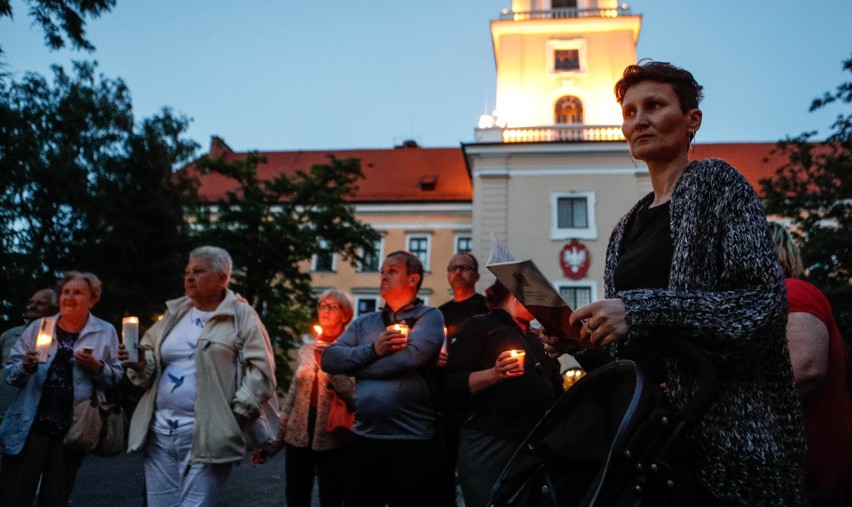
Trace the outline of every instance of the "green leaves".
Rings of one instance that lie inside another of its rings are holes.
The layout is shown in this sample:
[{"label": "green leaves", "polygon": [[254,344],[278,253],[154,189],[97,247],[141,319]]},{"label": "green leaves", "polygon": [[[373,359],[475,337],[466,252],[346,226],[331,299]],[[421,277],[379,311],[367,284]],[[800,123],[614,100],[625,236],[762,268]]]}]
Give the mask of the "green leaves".
[{"label": "green leaves", "polygon": [[[810,142],[815,132],[804,133],[797,137],[780,141],[775,150],[784,154],[788,162],[777,170],[774,177],[760,181],[765,198],[765,206],[769,214],[787,217],[792,220],[793,230],[801,244],[807,279],[819,287],[831,301],[838,324],[848,342],[851,338],[849,334],[852,329],[852,258],[852,127],[852,114],[847,112],[839,114],[824,142]],[[852,82],[846,82],[812,102],[811,111],[836,104],[842,107],[852,103]],[[852,57],[844,62],[844,70],[852,72]]]},{"label": "green leaves", "polygon": [[373,247],[379,236],[371,227],[358,221],[348,199],[355,195],[358,181],[363,177],[358,160],[328,157],[328,163],[277,175],[269,180],[258,179],[258,167],[266,164],[266,159],[255,152],[229,160],[205,158],[197,162],[198,171],[220,174],[233,181],[234,186],[223,199],[208,203],[197,211],[199,242],[221,246],[231,252],[235,265],[233,287],[258,310],[272,337],[281,363],[279,369],[279,383],[286,386],[289,368],[284,361],[287,351],[300,343],[300,335],[306,329],[313,314],[314,303],[310,275],[306,269],[314,253],[320,250],[322,241],[353,266],[366,255],[374,254]]}]

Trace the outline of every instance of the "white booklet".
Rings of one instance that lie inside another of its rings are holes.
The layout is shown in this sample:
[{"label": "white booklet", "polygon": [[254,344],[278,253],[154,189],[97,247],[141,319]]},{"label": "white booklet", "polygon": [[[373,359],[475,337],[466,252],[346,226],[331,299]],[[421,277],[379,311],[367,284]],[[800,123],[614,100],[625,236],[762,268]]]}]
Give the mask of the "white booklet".
[{"label": "white booklet", "polygon": [[541,324],[549,335],[565,338],[579,338],[581,323],[570,327],[569,320],[572,310],[532,260],[516,261],[505,244],[492,233],[491,238],[491,253],[486,266],[496,277],[529,311]]}]

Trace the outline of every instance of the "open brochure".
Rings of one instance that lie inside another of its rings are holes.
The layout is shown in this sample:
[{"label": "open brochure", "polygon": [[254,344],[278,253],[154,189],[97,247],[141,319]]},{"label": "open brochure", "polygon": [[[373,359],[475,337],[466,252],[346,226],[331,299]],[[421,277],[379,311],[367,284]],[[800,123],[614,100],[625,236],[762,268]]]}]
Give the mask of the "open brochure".
[{"label": "open brochure", "polygon": [[569,320],[572,310],[532,260],[516,261],[508,250],[507,246],[492,233],[491,238],[491,254],[486,266],[496,277],[529,311],[541,324],[549,335],[565,338],[579,338],[580,323],[573,327],[569,325]]}]

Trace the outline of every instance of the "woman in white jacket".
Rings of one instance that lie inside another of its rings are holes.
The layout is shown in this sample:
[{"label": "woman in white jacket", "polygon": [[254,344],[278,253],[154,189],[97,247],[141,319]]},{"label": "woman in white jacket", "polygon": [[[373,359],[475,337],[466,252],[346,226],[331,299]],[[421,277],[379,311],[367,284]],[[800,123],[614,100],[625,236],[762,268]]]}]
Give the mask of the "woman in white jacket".
[{"label": "woman in white jacket", "polygon": [[90,399],[96,386],[107,387],[115,385],[123,374],[118,355],[117,333],[112,325],[89,313],[101,296],[101,281],[92,273],[67,272],[59,284],[59,311],[46,363],[39,363],[36,340],[41,320],[30,323],[14,346],[5,369],[5,381],[20,390],[10,405],[0,427],[0,436],[4,453],[0,478],[0,506],[32,505],[40,479],[39,506],[66,505],[73,489],[76,474],[86,454],[65,447],[64,438],[71,424],[74,404]]},{"label": "woman in white jacket", "polygon": [[[135,384],[147,389],[133,414],[129,439],[130,451],[144,449],[148,507],[182,505],[213,505],[233,466],[245,453],[245,440],[241,429],[259,413],[260,404],[274,395],[275,386],[272,348],[263,324],[250,306],[236,300],[233,292],[227,289],[232,263],[229,254],[221,248],[206,246],[191,251],[184,277],[185,297],[167,302],[167,314],[147,331],[140,344],[142,351],[140,361],[128,365],[128,377]],[[237,330],[243,339],[244,374],[241,385],[236,385]]]}]

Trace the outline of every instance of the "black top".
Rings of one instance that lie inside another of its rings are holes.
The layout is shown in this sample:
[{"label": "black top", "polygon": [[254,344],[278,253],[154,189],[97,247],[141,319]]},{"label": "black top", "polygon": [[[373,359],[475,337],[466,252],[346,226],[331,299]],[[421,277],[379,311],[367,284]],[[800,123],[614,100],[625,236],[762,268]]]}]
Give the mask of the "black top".
[{"label": "black top", "polygon": [[[524,332],[506,311],[498,309],[488,314],[469,318],[459,329],[454,342],[450,344],[448,361],[445,370],[447,392],[454,396],[469,398],[470,417],[464,423],[465,428],[473,429],[504,438],[523,440],[562,392],[562,384],[557,360],[547,357],[539,336],[528,331]],[[524,375],[503,380],[471,396],[468,382],[471,373],[492,368],[501,352],[512,349],[525,349]]]},{"label": "black top", "polygon": [[51,362],[42,389],[42,393],[33,426],[45,433],[52,434],[64,434],[70,426],[73,413],[74,392],[73,385],[73,347],[79,337],[79,333],[69,333],[56,325],[56,336],[57,344],[55,357]]},{"label": "black top", "polygon": [[[644,206],[639,209],[635,217],[628,226],[622,252],[614,273],[614,284],[617,292],[629,290],[655,288],[668,289],[673,253],[673,243],[670,226],[670,207],[668,202],[655,207]],[[622,357],[634,361],[651,381],[657,384],[664,382],[664,365],[662,357],[644,344],[642,339],[630,341],[625,347]]]},{"label": "black top", "polygon": [[442,313],[447,331],[447,338],[452,340],[462,323],[470,317],[488,313],[485,296],[476,293],[469,298],[459,302],[452,300],[442,305],[438,308]]}]

